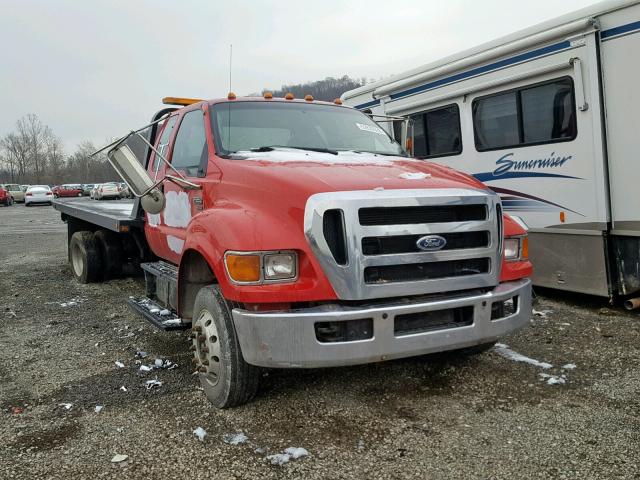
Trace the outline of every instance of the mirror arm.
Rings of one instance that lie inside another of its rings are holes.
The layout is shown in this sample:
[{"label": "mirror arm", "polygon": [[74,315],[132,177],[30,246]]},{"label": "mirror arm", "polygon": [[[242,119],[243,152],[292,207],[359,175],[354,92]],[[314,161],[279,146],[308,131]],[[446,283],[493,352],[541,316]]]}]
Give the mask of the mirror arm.
[{"label": "mirror arm", "polygon": [[150,142],[148,142],[146,138],[137,131],[136,132],[132,131],[130,135],[134,134],[140,137],[143,141],[145,143],[156,153],[168,167],[174,171],[183,181],[187,182],[183,175],[176,169],[171,164]]}]

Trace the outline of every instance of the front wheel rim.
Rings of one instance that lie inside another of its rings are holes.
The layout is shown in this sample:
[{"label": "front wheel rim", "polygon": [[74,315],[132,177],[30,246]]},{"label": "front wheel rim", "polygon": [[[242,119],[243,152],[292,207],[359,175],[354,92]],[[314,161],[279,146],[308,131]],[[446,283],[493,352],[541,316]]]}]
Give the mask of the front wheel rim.
[{"label": "front wheel rim", "polygon": [[193,340],[195,348],[195,359],[196,367],[202,381],[206,382],[210,387],[215,387],[220,380],[223,365],[221,356],[219,336],[215,321],[210,312],[206,310],[202,310],[199,315],[194,327],[194,336]]}]

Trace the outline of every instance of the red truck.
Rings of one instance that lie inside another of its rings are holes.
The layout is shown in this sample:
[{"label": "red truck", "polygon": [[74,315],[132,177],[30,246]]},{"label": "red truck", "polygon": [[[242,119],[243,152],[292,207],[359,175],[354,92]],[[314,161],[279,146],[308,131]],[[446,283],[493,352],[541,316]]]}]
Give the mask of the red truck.
[{"label": "red truck", "polygon": [[449,350],[480,351],[489,347],[500,337],[527,325],[531,312],[531,265],[527,258],[527,231],[502,211],[499,197],[470,176],[434,163],[413,159],[371,117],[342,104],[286,97],[237,98],[231,93],[227,98],[208,101],[170,98],[164,102],[175,105],[157,112],[150,126],[109,146],[108,156],[137,199],[108,206],[83,199],[56,200],[54,204],[68,225],[69,258],[74,275],[83,283],[144,270],[148,296],[128,300],[147,319],[162,329],[191,328],[193,364],[209,401],[221,408],[244,404],[256,393],[260,368],[311,368],[362,364]]}]

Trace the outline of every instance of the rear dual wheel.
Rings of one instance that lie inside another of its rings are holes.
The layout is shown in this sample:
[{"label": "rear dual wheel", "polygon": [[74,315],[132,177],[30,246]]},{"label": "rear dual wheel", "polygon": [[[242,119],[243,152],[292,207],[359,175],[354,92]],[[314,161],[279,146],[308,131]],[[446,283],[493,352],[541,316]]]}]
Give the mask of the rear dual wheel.
[{"label": "rear dual wheel", "polygon": [[102,277],[103,268],[102,267],[102,260],[95,241],[93,232],[88,231],[79,231],[72,235],[69,245],[69,254],[72,271],[79,282],[84,284],[99,281]]},{"label": "rear dual wheel", "polygon": [[89,231],[80,231],[73,234],[70,241],[69,248],[70,263],[74,275],[80,283],[88,283],[97,282],[121,275],[123,258],[121,239],[116,233],[105,230],[99,230],[94,233]]}]

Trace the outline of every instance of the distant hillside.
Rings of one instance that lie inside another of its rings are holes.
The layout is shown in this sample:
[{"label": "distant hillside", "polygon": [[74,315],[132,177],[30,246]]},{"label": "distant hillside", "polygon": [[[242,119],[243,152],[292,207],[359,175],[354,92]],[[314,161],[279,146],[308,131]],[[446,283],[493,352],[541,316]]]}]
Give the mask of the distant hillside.
[{"label": "distant hillside", "polygon": [[331,101],[341,96],[346,91],[359,87],[366,83],[366,79],[353,79],[346,75],[340,78],[327,77],[323,80],[293,85],[283,85],[279,90],[264,89],[261,93],[272,92],[275,97],[283,97],[286,93],[290,92],[297,98],[302,98],[308,94],[312,95],[316,100]]}]

